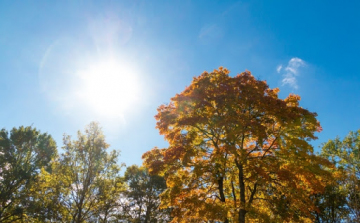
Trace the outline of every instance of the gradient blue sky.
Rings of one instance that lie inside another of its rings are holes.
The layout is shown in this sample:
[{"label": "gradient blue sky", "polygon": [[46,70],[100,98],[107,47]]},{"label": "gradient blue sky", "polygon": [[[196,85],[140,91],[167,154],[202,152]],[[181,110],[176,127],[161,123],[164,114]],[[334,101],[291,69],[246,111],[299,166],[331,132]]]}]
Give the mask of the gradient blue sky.
[{"label": "gradient blue sky", "polygon": [[[77,130],[81,130],[92,121],[99,121],[112,148],[122,150],[120,161],[130,164],[141,164],[141,154],[155,146],[164,147],[166,143],[155,128],[156,108],[161,104],[169,102],[170,98],[190,84],[193,77],[224,65],[234,75],[248,69],[257,77],[267,81],[271,88],[280,87],[280,98],[285,98],[290,92],[302,96],[301,106],[317,113],[323,129],[318,135],[319,139],[312,144],[317,148],[321,143],[338,136],[343,137],[351,130],[360,129],[360,26],[359,1],[260,1],[144,1],[14,1],[0,0],[0,102],[0,126],[9,129],[23,125],[32,125],[44,132],[50,133],[61,147],[63,134],[76,135]],[[100,97],[95,97],[93,87],[99,82]],[[117,90],[109,86],[121,86],[121,90]],[[105,74],[101,73],[102,68],[106,70]],[[100,104],[102,109],[95,108]]]}]

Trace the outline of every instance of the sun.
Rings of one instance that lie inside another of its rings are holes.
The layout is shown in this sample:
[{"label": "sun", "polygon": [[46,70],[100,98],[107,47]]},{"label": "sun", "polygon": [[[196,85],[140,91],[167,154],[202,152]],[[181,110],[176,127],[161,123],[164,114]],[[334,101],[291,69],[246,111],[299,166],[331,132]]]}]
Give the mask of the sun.
[{"label": "sun", "polygon": [[92,109],[95,112],[101,115],[112,116],[119,116],[124,115],[125,112],[131,111],[138,102],[140,98],[140,86],[137,74],[128,64],[112,58],[89,64],[85,69],[78,72],[78,77],[80,80],[80,86],[77,91],[77,95],[79,99]]}]

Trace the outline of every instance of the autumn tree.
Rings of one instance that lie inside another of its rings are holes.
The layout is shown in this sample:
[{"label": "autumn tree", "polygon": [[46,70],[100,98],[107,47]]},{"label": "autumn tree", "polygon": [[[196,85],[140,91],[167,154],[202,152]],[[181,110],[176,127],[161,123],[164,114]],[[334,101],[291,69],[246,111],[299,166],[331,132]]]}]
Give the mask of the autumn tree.
[{"label": "autumn tree", "polygon": [[[355,132],[351,132],[342,140],[338,137],[325,143],[322,148],[321,155],[331,160],[338,169],[339,173],[339,184],[333,186],[336,188],[332,191],[338,191],[345,196],[346,202],[347,211],[349,212],[349,222],[360,222],[360,130]],[[341,217],[344,219],[342,215]]]},{"label": "autumn tree", "polygon": [[31,188],[35,185],[38,180],[38,174],[42,168],[50,171],[50,160],[57,155],[56,145],[52,137],[45,133],[41,133],[33,127],[22,127],[14,128],[9,132],[3,128],[0,132],[0,222],[15,222],[26,219],[26,215],[29,208],[33,207],[33,202],[31,198]]},{"label": "autumn tree", "polygon": [[327,160],[315,155],[309,141],[316,139],[315,132],[322,130],[315,114],[299,106],[300,97],[291,93],[284,101],[278,98],[279,89],[270,89],[266,82],[257,80],[247,71],[233,77],[229,77],[229,70],[221,68],[210,73],[204,72],[200,77],[195,77],[189,87],[171,99],[170,103],[159,107],[156,117],[158,130],[170,144],[164,149],[155,148],[143,155],[144,163],[151,173],[163,174],[168,187],[161,196],[162,207],[173,207],[174,222],[198,222],[215,221],[244,223],[255,219],[259,222],[313,221],[311,213],[316,208],[310,198],[311,194],[322,192],[325,185],[323,179],[331,176],[323,167],[330,166]]},{"label": "autumn tree", "polygon": [[40,176],[41,178],[38,185],[38,189],[37,200],[43,203],[42,213],[40,209],[37,219],[42,222],[72,222],[76,223],[89,222],[116,222],[115,217],[118,206],[117,201],[123,188],[123,183],[120,176],[120,167],[117,163],[118,152],[114,151],[108,152],[107,150],[109,146],[105,141],[103,133],[97,123],[91,123],[86,129],[84,134],[79,131],[77,140],[72,140],[70,136],[65,135],[63,140],[64,144],[63,148],[64,152],[58,159],[53,162],[53,171],[50,173],[43,170]]},{"label": "autumn tree", "polygon": [[161,222],[169,222],[170,217],[169,213],[169,209],[159,210],[160,200],[159,196],[166,188],[166,184],[164,178],[160,176],[156,175],[150,175],[147,169],[143,167],[139,167],[135,165],[127,167],[124,178],[127,188],[124,192],[123,202],[122,207],[123,207],[122,211],[124,219],[130,222],[142,222],[146,223]]}]

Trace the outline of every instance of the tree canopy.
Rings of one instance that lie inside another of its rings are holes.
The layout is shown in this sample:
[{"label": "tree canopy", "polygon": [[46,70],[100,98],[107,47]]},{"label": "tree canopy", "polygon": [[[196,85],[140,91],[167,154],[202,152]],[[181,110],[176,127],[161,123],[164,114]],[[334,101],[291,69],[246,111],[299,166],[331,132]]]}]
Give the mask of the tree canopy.
[{"label": "tree canopy", "polygon": [[18,128],[14,128],[9,132],[4,129],[0,130],[0,222],[12,222],[26,218],[26,213],[28,209],[32,207],[33,203],[31,199],[31,187],[38,181],[38,172],[43,168],[49,171],[51,167],[50,162],[57,154],[56,144],[52,137],[46,133],[42,133],[34,128],[22,126]]},{"label": "tree canopy", "polygon": [[159,196],[166,188],[166,184],[164,178],[160,176],[156,175],[150,175],[146,168],[133,165],[128,167],[125,173],[124,178],[127,188],[123,195],[124,195],[123,209],[124,215],[129,222],[142,222],[146,223],[161,222],[169,222],[169,210],[167,209],[159,210],[160,201]]},{"label": "tree canopy", "polygon": [[312,220],[311,212],[316,208],[309,196],[324,190],[326,178],[332,175],[322,167],[331,165],[327,160],[315,155],[309,141],[316,139],[315,132],[322,130],[315,114],[299,106],[300,96],[291,94],[284,100],[278,98],[279,89],[270,89],[266,82],[257,80],[247,71],[233,77],[229,76],[229,71],[221,67],[217,70],[195,77],[190,85],[184,91],[172,98],[170,103],[159,106],[156,118],[159,131],[169,143],[169,147],[161,149],[155,148],[143,155],[144,163],[151,173],[164,175],[168,187],[161,196],[162,207],[173,207],[174,222],[199,222],[211,220],[226,222],[232,221],[239,222],[258,218],[261,222],[282,221],[299,221]]},{"label": "tree canopy", "polygon": [[40,194],[37,198],[47,197],[46,202],[42,201],[45,206],[45,212],[42,221],[49,220],[60,222],[74,222],[78,223],[85,222],[110,222],[114,217],[117,204],[116,202],[122,189],[122,184],[120,176],[120,166],[117,165],[117,160],[118,154],[115,150],[110,152],[107,151],[109,146],[106,142],[101,129],[97,123],[91,123],[85,130],[85,134],[78,132],[77,140],[72,140],[70,136],[65,135],[63,148],[64,152],[58,159],[54,160],[52,173],[42,172],[40,183],[38,187]]},{"label": "tree canopy", "polygon": [[[323,144],[321,155],[334,163],[337,167],[336,173],[337,181],[333,186],[331,193],[333,196],[337,196],[336,202],[342,201],[342,205],[338,207],[331,205],[327,205],[328,213],[331,212],[327,216],[335,221],[339,221],[345,218],[352,222],[357,222],[360,218],[360,130],[354,132],[352,131],[342,140],[338,137]],[[323,201],[328,201],[330,200],[323,199]],[[334,202],[330,203],[334,205]]]}]

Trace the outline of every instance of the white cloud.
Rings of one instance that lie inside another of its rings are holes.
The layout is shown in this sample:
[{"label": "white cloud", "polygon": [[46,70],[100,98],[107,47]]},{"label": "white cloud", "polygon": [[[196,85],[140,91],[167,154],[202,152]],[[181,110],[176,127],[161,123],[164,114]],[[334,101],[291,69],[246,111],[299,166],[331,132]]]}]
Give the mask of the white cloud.
[{"label": "white cloud", "polygon": [[283,69],[282,65],[279,65],[277,68],[277,72],[280,73],[282,69],[284,71],[282,75],[283,77],[282,81],[283,85],[289,84],[292,88],[297,89],[298,87],[297,82],[297,78],[299,75],[300,68],[305,66],[306,64],[302,59],[295,57],[290,59],[287,66]]}]

